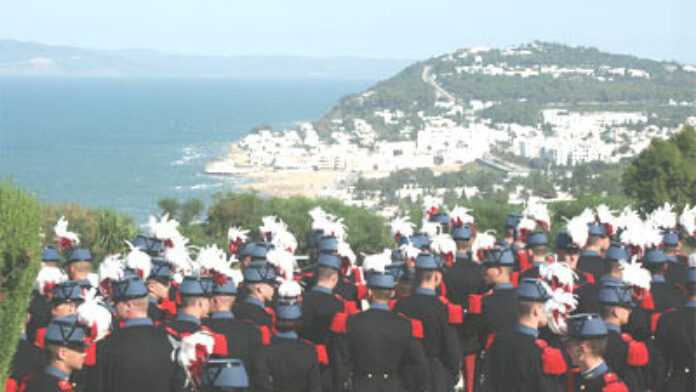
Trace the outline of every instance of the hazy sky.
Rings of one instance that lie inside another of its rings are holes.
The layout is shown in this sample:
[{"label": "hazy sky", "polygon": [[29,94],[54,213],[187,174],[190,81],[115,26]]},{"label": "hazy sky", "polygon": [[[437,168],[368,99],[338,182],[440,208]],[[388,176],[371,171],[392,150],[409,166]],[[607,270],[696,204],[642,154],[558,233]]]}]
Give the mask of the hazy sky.
[{"label": "hazy sky", "polygon": [[612,51],[654,58],[696,63],[696,0],[507,0],[422,0],[129,0],[107,1],[81,0],[0,0],[0,39],[5,38],[93,48],[147,48],[179,53],[229,55],[246,54],[290,54],[316,56],[358,56],[420,59],[462,47],[475,46],[505,46],[537,39],[597,47]]}]

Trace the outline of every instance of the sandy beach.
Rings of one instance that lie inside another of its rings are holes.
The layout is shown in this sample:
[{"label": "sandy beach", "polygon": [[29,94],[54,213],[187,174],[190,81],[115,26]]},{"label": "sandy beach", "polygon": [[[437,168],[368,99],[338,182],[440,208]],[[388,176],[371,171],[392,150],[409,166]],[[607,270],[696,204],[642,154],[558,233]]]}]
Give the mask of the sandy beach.
[{"label": "sandy beach", "polygon": [[281,170],[261,169],[246,174],[244,176],[252,180],[252,182],[242,185],[242,189],[252,190],[275,196],[295,196],[300,195],[310,197],[315,197],[319,196],[320,192],[327,187],[331,187],[345,176],[345,172],[334,171],[330,170]]}]

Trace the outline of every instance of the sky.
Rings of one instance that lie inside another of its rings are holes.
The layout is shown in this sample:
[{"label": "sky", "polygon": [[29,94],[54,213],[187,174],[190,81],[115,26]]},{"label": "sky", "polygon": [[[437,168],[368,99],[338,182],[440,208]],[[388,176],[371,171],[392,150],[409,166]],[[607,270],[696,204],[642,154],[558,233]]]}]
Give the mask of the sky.
[{"label": "sky", "polygon": [[110,1],[78,0],[0,0],[0,38],[100,49],[123,49],[144,48],[184,54],[219,55],[298,55],[320,57],[351,56],[381,58],[423,59],[459,48],[477,46],[503,47],[538,40],[597,47],[604,50],[658,59],[696,63],[696,0],[532,0],[480,0],[349,0],[126,0]]}]

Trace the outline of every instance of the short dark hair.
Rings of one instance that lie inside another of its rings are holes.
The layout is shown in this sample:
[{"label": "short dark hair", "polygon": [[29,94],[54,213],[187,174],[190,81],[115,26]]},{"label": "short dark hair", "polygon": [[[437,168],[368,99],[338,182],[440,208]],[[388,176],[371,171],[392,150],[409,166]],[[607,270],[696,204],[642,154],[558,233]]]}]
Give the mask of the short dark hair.
[{"label": "short dark hair", "polygon": [[276,322],[276,329],[281,332],[286,332],[297,331],[301,326],[301,319],[293,320],[289,320],[277,319]]},{"label": "short dark hair", "polygon": [[599,244],[599,242],[604,238],[601,236],[590,235],[588,238],[587,243],[587,245],[591,246],[595,246]]},{"label": "short dark hair", "polygon": [[543,245],[538,245],[540,246],[533,246],[531,249],[532,253],[536,256],[543,256],[548,254],[548,250],[547,246]]},{"label": "short dark hair", "polygon": [[373,298],[378,300],[385,301],[389,300],[392,296],[393,290],[389,289],[380,289],[375,288],[371,289]]},{"label": "short dark hair", "polygon": [[416,270],[416,276],[415,283],[419,285],[424,282],[431,280],[435,275],[437,271],[433,270]]},{"label": "short dark hair", "polygon": [[592,354],[596,356],[604,356],[606,352],[607,345],[607,341],[608,341],[607,337],[602,337],[600,338],[590,339],[586,340]]},{"label": "short dark hair", "polygon": [[517,311],[518,313],[518,317],[521,317],[530,315],[536,304],[535,302],[521,301],[521,299],[518,303]]},{"label": "short dark hair", "polygon": [[198,300],[204,299],[207,297],[197,296],[182,296],[181,301],[182,307],[185,307],[194,306]]}]

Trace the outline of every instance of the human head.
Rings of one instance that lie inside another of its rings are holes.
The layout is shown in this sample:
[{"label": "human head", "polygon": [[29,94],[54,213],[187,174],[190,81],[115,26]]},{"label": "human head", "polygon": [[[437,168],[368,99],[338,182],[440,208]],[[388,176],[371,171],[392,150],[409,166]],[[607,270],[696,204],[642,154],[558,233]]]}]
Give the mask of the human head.
[{"label": "human head", "polygon": [[632,310],[633,304],[632,292],[631,287],[624,284],[609,280],[603,282],[598,294],[598,301],[601,306],[601,314],[604,321],[616,324],[621,326],[627,324]]},{"label": "human head", "polygon": [[518,300],[518,317],[521,323],[537,328],[546,326],[548,322],[547,314],[545,310],[545,302],[550,299],[550,295],[545,285],[539,279],[525,278],[520,283],[517,288]]},{"label": "human head", "polygon": [[78,281],[87,279],[89,274],[92,272],[92,256],[89,249],[81,248],[75,248],[70,252],[66,266],[66,271],[70,279]]},{"label": "human head", "polygon": [[87,334],[83,325],[79,323],[75,315],[59,317],[53,319],[46,328],[45,341],[45,345],[49,363],[53,366],[68,373],[79,370],[83,367],[85,357],[86,341]]},{"label": "human head", "polygon": [[484,279],[487,284],[492,284],[509,283],[512,270],[514,263],[514,257],[511,250],[505,247],[496,247],[486,252],[482,265]]},{"label": "human head", "polygon": [[580,314],[571,316],[567,319],[568,331],[566,345],[566,349],[574,365],[578,366],[582,371],[590,369],[602,362],[606,349],[608,332],[604,321],[596,314]]},{"label": "human head", "polygon": [[130,276],[119,281],[112,282],[111,287],[112,299],[115,304],[117,316],[123,320],[147,317],[148,303],[148,291],[143,281],[138,276]]}]

